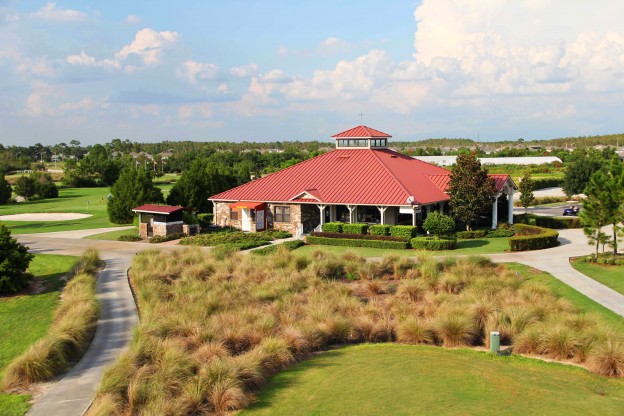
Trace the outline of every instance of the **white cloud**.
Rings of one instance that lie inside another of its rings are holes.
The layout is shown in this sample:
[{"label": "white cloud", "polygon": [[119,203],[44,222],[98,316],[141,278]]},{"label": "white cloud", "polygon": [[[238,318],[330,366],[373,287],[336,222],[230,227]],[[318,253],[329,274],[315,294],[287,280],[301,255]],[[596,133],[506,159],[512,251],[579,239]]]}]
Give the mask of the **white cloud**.
[{"label": "white cloud", "polygon": [[229,87],[226,83],[223,83],[219,85],[217,89],[217,93],[222,94],[226,94],[230,92]]},{"label": "white cloud", "polygon": [[258,67],[256,63],[251,63],[251,64],[243,66],[238,67],[234,67],[230,69],[230,74],[237,78],[248,78],[254,76],[258,73]]},{"label": "white cloud", "polygon": [[284,46],[279,46],[276,52],[276,55],[281,58],[288,56],[288,55],[290,51],[288,47]]},{"label": "white cloud", "polygon": [[196,117],[199,118],[210,118],[213,114],[212,105],[209,103],[199,103],[195,104],[185,104],[180,106],[178,110],[178,117],[184,120]]},{"label": "white cloud", "polygon": [[130,44],[123,47],[116,55],[116,60],[123,60],[132,55],[136,55],[147,65],[160,64],[163,50],[171,48],[179,39],[179,35],[177,32],[167,31],[157,32],[150,28],[146,28],[137,32],[134,39]]},{"label": "white cloud", "polygon": [[131,15],[128,15],[124,20],[125,23],[131,25],[139,24],[141,22],[141,18],[135,15]]},{"label": "white cloud", "polygon": [[86,66],[98,67],[113,68],[120,68],[120,64],[119,61],[112,60],[108,59],[100,60],[99,61],[95,58],[89,55],[83,50],[80,54],[76,55],[71,55],[67,56],[66,60],[69,64],[73,65]]},{"label": "white cloud", "polygon": [[66,22],[78,22],[86,20],[87,16],[85,13],[76,10],[68,9],[61,9],[56,7],[56,3],[48,2],[47,4],[37,11],[31,14],[31,16],[45,20],[53,21]]},{"label": "white cloud", "polygon": [[325,39],[319,44],[318,49],[319,54],[324,55],[334,55],[343,53],[351,48],[351,44],[334,36]]},{"label": "white cloud", "polygon": [[198,80],[213,79],[219,74],[219,66],[209,63],[202,63],[190,60],[183,63],[176,71],[176,75],[180,78],[185,79],[192,84],[196,84]]}]

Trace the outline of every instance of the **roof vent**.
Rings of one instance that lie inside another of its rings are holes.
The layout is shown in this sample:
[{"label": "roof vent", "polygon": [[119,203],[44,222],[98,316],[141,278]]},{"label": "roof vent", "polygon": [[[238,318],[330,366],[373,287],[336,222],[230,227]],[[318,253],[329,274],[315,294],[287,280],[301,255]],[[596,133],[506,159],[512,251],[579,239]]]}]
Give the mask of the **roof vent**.
[{"label": "roof vent", "polygon": [[396,155],[391,155],[391,158],[398,158],[398,156]]}]

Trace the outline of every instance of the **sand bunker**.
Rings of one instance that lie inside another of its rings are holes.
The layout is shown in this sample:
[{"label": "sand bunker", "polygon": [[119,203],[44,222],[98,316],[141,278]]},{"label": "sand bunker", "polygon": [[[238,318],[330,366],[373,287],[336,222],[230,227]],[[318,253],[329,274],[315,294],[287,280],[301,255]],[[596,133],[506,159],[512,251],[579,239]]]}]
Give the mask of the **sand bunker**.
[{"label": "sand bunker", "polygon": [[24,213],[26,214],[0,215],[0,221],[64,221],[81,219],[93,216],[89,214],[71,213]]}]

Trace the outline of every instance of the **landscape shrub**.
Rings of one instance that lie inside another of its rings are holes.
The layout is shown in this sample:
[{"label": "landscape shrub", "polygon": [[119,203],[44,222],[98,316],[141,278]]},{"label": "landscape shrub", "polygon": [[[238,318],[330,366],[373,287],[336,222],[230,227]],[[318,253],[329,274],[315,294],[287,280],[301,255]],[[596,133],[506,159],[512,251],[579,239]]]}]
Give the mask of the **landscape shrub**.
[{"label": "landscape shrub", "polygon": [[534,190],[538,190],[547,188],[558,187],[563,187],[564,178],[562,177],[560,178],[532,178],[534,186]]},{"label": "landscape shrub", "polygon": [[489,232],[485,230],[471,230],[469,231],[460,231],[456,233],[457,238],[462,239],[474,239],[485,238]]},{"label": "landscape shrub", "polygon": [[201,228],[207,228],[211,226],[213,222],[213,214],[211,213],[201,213],[197,215],[197,217],[198,221]]},{"label": "landscape shrub", "polygon": [[[530,353],[550,357],[565,355],[582,364],[585,356],[588,363],[603,362],[593,370],[616,376],[621,348],[617,343],[608,348],[602,339],[622,343],[622,337],[615,330],[596,337],[598,342],[585,335],[597,332],[601,323],[588,319],[565,302],[559,301],[546,285],[533,282],[502,265],[495,265],[483,258],[457,258],[442,262],[422,255],[416,263],[388,256],[380,262],[367,262],[350,252],[339,257],[325,252],[314,253],[309,259],[280,251],[264,256],[244,256],[233,253],[206,253],[198,249],[163,251],[149,250],[135,256],[131,274],[137,293],[141,322],[131,347],[105,374],[92,407],[93,414],[112,412],[119,414],[218,414],[243,408],[272,375],[312,353],[345,343],[394,341],[452,346],[486,346],[489,330],[500,329],[505,334],[504,345],[513,345],[515,352],[525,347]],[[562,327],[563,348],[556,341],[556,331],[551,333],[549,342],[544,342],[539,334],[552,325]],[[566,347],[569,333],[577,333],[573,349]]]},{"label": "landscape shrub", "polygon": [[52,175],[42,172],[32,172],[30,178],[34,181],[35,193],[37,195],[42,199],[51,198],[57,198],[59,193],[56,185],[53,181]]},{"label": "landscape shrub", "polygon": [[340,222],[329,222],[322,225],[322,230],[323,232],[342,233],[344,224]]},{"label": "landscape shrub", "polygon": [[342,231],[343,233],[352,234],[362,234],[364,235],[368,233],[368,224],[360,223],[352,223],[354,224],[345,223],[342,227]]},{"label": "landscape shrub", "polygon": [[170,233],[172,234],[162,235],[156,235],[149,238],[149,243],[151,243],[155,244],[180,239],[185,237],[185,233]]},{"label": "landscape shrub", "polygon": [[331,238],[326,237],[308,236],[306,239],[308,244],[328,245],[339,246],[366,247],[388,249],[406,249],[409,247],[409,243],[405,241],[393,241],[373,239]]},{"label": "landscape shrub", "polygon": [[252,253],[258,255],[265,255],[272,254],[279,250],[282,247],[288,251],[292,251],[306,244],[303,240],[291,240],[293,241],[288,241],[278,244],[274,244],[257,250],[253,250]]},{"label": "landscape shrub", "polygon": [[423,224],[423,229],[430,233],[440,237],[447,235],[452,234],[455,228],[455,222],[453,218],[437,211],[435,211],[428,214]]},{"label": "landscape shrub", "polygon": [[522,224],[517,224],[514,226],[516,235],[509,239],[510,247],[511,251],[518,251],[535,250],[555,247],[559,245],[558,238],[558,234],[555,230]]},{"label": "landscape shrub", "polygon": [[555,229],[570,229],[583,228],[579,217],[557,217],[539,216],[535,216],[535,225],[541,227]]},{"label": "landscape shrub", "polygon": [[433,251],[446,250],[453,250],[457,248],[457,240],[454,238],[448,238],[426,237],[415,237],[410,240],[411,247],[415,249],[429,250]]},{"label": "landscape shrub", "polygon": [[126,235],[122,235],[117,238],[117,241],[121,241],[132,242],[142,241],[142,238],[139,236],[135,234],[124,234]]},{"label": "landscape shrub", "polygon": [[18,195],[23,197],[26,199],[31,199],[36,193],[36,185],[34,179],[28,176],[21,176],[16,180],[14,188],[14,192]]},{"label": "landscape shrub", "polygon": [[232,243],[234,244],[254,242],[259,242],[268,243],[274,239],[267,233],[251,233],[222,231],[181,238],[180,244],[184,245],[213,246]]},{"label": "landscape shrub", "polygon": [[5,175],[3,171],[0,168],[0,205],[3,205],[9,202],[11,198],[12,194],[12,188],[8,181],[5,179]]},{"label": "landscape shrub", "polygon": [[52,324],[48,330],[48,334],[34,344],[21,355],[15,358],[6,369],[2,384],[4,390],[27,386],[32,383],[46,381],[65,371],[84,354],[95,333],[100,308],[95,289],[96,279],[95,274],[100,264],[100,260],[96,250],[87,250],[80,259],[74,268],[73,275],[64,288],[62,299],[54,315]]},{"label": "landscape shrub", "polygon": [[487,231],[486,237],[489,238],[504,238],[511,237],[515,235],[514,231],[511,228],[507,229],[503,228],[499,228],[495,230],[491,230]]},{"label": "landscape shrub", "polygon": [[374,235],[354,234],[340,233],[318,232],[314,232],[310,233],[311,236],[320,237],[350,239],[365,239],[369,240],[392,241],[406,241],[400,237],[387,236],[383,235]]},{"label": "landscape shrub", "polygon": [[256,233],[262,236],[266,236],[272,239],[283,239],[292,237],[292,234],[286,231],[278,230],[271,230],[267,231],[263,231]]},{"label": "landscape shrub", "polygon": [[389,236],[390,234],[390,226],[388,225],[375,224],[370,226],[369,229],[370,234],[373,235]]},{"label": "landscape shrub", "polygon": [[26,271],[34,255],[28,252],[28,247],[22,244],[18,243],[16,239],[12,238],[10,230],[5,226],[0,223],[0,294],[15,293],[19,292],[28,286],[30,276]]},{"label": "landscape shrub", "polygon": [[390,235],[396,237],[400,237],[408,241],[413,238],[417,236],[418,228],[414,226],[400,225],[391,226],[390,231]]}]

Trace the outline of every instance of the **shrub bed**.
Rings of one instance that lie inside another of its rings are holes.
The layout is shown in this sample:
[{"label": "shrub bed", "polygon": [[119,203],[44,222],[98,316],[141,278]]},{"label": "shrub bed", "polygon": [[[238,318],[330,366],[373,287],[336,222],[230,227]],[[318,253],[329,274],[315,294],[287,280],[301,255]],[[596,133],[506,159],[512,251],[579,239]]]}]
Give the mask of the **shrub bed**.
[{"label": "shrub bed", "polygon": [[535,250],[555,247],[559,245],[558,238],[558,234],[555,230],[522,224],[517,224],[514,226],[516,235],[509,239],[510,247],[511,251],[520,251]]},{"label": "shrub bed", "polygon": [[217,232],[182,238],[180,244],[184,245],[213,246],[225,244],[237,244],[256,243],[261,242],[266,244],[273,240],[273,238],[270,234],[258,233],[227,232]]},{"label": "shrub bed", "polygon": [[27,387],[31,383],[51,380],[56,376],[66,371],[81,358],[94,336],[100,309],[95,290],[96,278],[95,274],[100,263],[98,252],[91,249],[84,253],[72,272],[73,276],[64,288],[61,302],[54,315],[53,322],[46,336],[38,341],[22,354],[13,360],[7,368],[2,383],[3,390]]},{"label": "shrub bed", "polygon": [[510,228],[498,228],[500,229],[492,230],[488,231],[486,237],[491,238],[502,238],[511,237],[515,235],[514,231]]},{"label": "shrub bed", "polygon": [[390,235],[390,228],[392,228],[388,225],[375,224],[377,225],[372,225],[369,227],[369,231],[371,235],[375,235],[388,236]]},{"label": "shrub bed", "polygon": [[469,231],[460,231],[456,233],[457,237],[457,238],[464,239],[473,239],[484,238],[486,237],[488,232],[485,230],[471,230]]},{"label": "shrub bed", "polygon": [[390,236],[376,235],[351,234],[343,233],[316,232],[315,232],[309,234],[316,237],[338,238],[347,239],[365,239],[369,240],[392,241],[405,241],[403,238]]},{"label": "shrub bed", "polygon": [[127,235],[122,235],[117,238],[117,241],[121,241],[132,242],[142,241],[142,238],[139,236],[135,234],[125,234]]},{"label": "shrub bed", "polygon": [[346,234],[362,234],[364,235],[368,233],[368,224],[361,223],[357,223],[349,224],[345,223],[342,227],[342,232]]},{"label": "shrub bed", "polygon": [[323,223],[322,230],[323,232],[342,233],[343,231],[343,226],[344,224],[340,222],[329,222],[324,224]]},{"label": "shrub bed", "polygon": [[154,237],[149,238],[149,243],[151,243],[155,244],[180,239],[185,237],[185,233],[173,233],[164,236],[160,235],[152,236]]},{"label": "shrub bed", "polygon": [[582,228],[580,218],[576,217],[557,217],[535,216],[535,224],[536,226],[554,229],[571,229]]},{"label": "shrub bed", "polygon": [[407,249],[410,244],[406,241],[390,241],[374,239],[362,239],[340,238],[333,238],[313,236],[308,236],[306,239],[309,244],[341,246],[364,247],[387,249]]},{"label": "shrub bed", "polygon": [[265,255],[272,254],[276,252],[282,247],[288,251],[292,251],[300,247],[305,245],[305,242],[301,240],[294,240],[292,241],[287,241],[279,244],[275,244],[252,251],[251,253],[258,255]]},{"label": "shrub bed", "polygon": [[199,224],[201,228],[207,228],[211,226],[213,222],[213,214],[211,213],[201,213],[197,215],[197,219]]},{"label": "shrub bed", "polygon": [[429,250],[433,251],[446,250],[453,250],[457,248],[457,240],[453,238],[447,238],[425,237],[415,237],[410,240],[411,247],[417,249]]},{"label": "shrub bed", "polygon": [[414,226],[397,225],[390,227],[390,235],[396,237],[400,237],[408,241],[417,236],[418,232],[418,228]]},{"label": "shrub bed", "polygon": [[538,190],[547,188],[558,187],[563,187],[564,178],[562,177],[560,178],[534,178],[532,179],[534,186],[534,190]]}]

